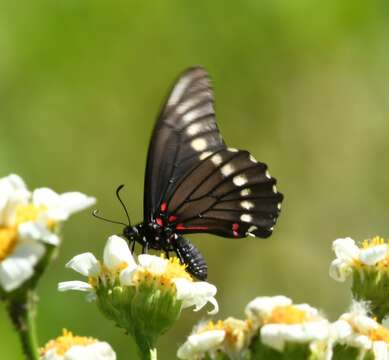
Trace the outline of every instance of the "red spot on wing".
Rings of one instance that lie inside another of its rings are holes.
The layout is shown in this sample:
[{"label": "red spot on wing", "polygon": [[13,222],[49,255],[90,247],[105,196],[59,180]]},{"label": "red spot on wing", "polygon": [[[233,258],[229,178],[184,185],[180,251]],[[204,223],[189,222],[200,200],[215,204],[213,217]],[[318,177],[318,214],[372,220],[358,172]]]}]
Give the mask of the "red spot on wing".
[{"label": "red spot on wing", "polygon": [[233,235],[236,237],[240,236],[239,235],[238,231],[237,231],[239,227],[239,224],[237,223],[233,223],[232,225]]},{"label": "red spot on wing", "polygon": [[168,219],[169,222],[173,222],[176,221],[177,217],[173,215],[171,215]]},{"label": "red spot on wing", "polygon": [[210,229],[208,227],[194,226],[186,226],[183,224],[178,224],[176,227],[177,230],[206,230]]},{"label": "red spot on wing", "polygon": [[165,212],[167,209],[167,203],[165,202],[161,204],[160,208],[161,212]]},{"label": "red spot on wing", "polygon": [[159,226],[163,226],[163,222],[161,218],[156,218],[156,221]]}]

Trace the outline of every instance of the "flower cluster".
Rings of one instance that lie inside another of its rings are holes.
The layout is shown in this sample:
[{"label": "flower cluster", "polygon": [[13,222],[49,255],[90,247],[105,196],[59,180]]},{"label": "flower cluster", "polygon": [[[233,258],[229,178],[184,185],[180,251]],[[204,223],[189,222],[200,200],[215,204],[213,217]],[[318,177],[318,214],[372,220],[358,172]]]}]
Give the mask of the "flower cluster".
[{"label": "flower cluster", "polygon": [[333,249],[336,255],[336,259],[332,261],[329,272],[331,277],[338,281],[344,281],[351,275],[353,280],[352,291],[354,299],[360,301],[367,301],[370,305],[370,312],[380,320],[384,319],[389,312],[389,303],[387,300],[389,297],[389,245],[382,237],[375,237],[374,238],[365,240],[358,245],[352,238],[346,238],[338,239],[333,242]]},{"label": "flower cluster", "polygon": [[92,253],[84,253],[73,258],[66,266],[87,277],[89,282],[75,281],[63,282],[59,284],[59,291],[73,290],[86,291],[88,300],[96,300],[101,311],[118,325],[133,335],[138,342],[145,341],[148,347],[153,346],[158,336],[166,331],[178,318],[182,309],[194,306],[197,312],[209,302],[213,305],[213,309],[208,313],[217,313],[218,305],[214,297],[216,293],[216,287],[206,282],[195,282],[176,258],[167,259],[163,257],[145,254],[139,255],[136,261],[129,249],[127,242],[119,236],[113,235],[108,240],[104,249],[103,262],[98,261]]},{"label": "flower cluster", "polygon": [[63,330],[63,334],[55,339],[48,342],[44,347],[40,349],[40,360],[116,360],[116,354],[108,343],[99,341],[96,338],[76,336],[67,330]]},{"label": "flower cluster", "polygon": [[[179,349],[177,355],[180,359],[204,359],[208,357],[215,360],[218,354],[224,354],[231,359],[237,358],[242,359],[248,358],[253,359],[282,358],[306,358],[313,356],[322,357],[327,349],[325,345],[329,335],[329,322],[320,315],[316,309],[306,304],[294,305],[290,299],[284,296],[276,296],[274,297],[259,297],[250,302],[246,307],[246,320],[239,320],[231,318],[214,323],[201,324],[195,327],[193,333]],[[304,357],[290,357],[290,351],[304,355]]]},{"label": "flower cluster", "polygon": [[58,245],[60,241],[59,232],[60,224],[72,214],[88,207],[94,203],[95,199],[78,192],[70,192],[59,195],[49,188],[39,188],[32,192],[28,190],[24,182],[19,176],[13,174],[0,179],[0,292],[10,292],[16,289],[34,274],[34,268],[45,254],[47,247]]},{"label": "flower cluster", "polygon": [[335,322],[331,325],[331,329],[333,342],[333,358],[358,358],[365,359],[365,358],[382,360],[389,359],[389,330],[375,320],[367,315],[365,309],[359,307],[359,309],[354,309],[350,312],[344,314]]}]

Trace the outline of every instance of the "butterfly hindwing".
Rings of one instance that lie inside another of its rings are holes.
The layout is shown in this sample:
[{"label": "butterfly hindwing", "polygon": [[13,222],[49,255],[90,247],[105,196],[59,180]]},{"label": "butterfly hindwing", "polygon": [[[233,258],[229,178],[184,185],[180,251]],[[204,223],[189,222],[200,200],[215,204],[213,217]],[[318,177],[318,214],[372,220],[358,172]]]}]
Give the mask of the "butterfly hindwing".
[{"label": "butterfly hindwing", "polygon": [[213,233],[221,236],[238,238],[250,236],[268,237],[271,233],[279,213],[283,196],[276,190],[276,180],[269,175],[266,165],[257,161],[246,151],[225,148],[211,154],[203,153],[204,157],[203,161],[189,171],[176,186],[170,197],[166,198],[164,209],[167,213],[169,221],[175,223],[177,232],[182,233]]},{"label": "butterfly hindwing", "polygon": [[213,93],[207,72],[201,66],[186,70],[179,78],[173,87],[159,116],[154,129],[149,149],[146,170],[144,193],[144,220],[148,221],[154,218],[160,206],[163,197],[168,196],[176,184],[188,171],[201,161],[200,154],[206,151],[212,152],[226,148],[215,121],[215,115],[213,103]]}]

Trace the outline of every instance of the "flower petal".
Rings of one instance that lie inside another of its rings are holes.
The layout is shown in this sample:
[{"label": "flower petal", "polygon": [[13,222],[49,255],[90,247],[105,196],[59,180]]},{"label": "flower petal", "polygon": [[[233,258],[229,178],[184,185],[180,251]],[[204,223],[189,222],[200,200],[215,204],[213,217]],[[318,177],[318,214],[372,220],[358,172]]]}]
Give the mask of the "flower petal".
[{"label": "flower petal", "polygon": [[66,282],[62,282],[58,283],[58,291],[64,292],[65,291],[74,290],[78,291],[87,292],[93,291],[93,287],[88,283],[81,281],[64,281]]},{"label": "flower petal", "polygon": [[117,235],[113,235],[109,237],[104,249],[104,253],[103,256],[104,260],[104,264],[109,270],[114,271],[118,268],[117,267],[125,263],[127,264],[129,269],[135,269],[137,266],[126,241]]},{"label": "flower petal", "polygon": [[33,203],[36,207],[43,206],[47,207],[48,216],[52,219],[60,221],[67,219],[68,215],[67,211],[61,207],[60,196],[56,192],[49,188],[39,188],[35,190],[34,189],[32,197]]},{"label": "flower petal", "polygon": [[350,263],[349,262],[339,258],[337,258],[331,262],[329,270],[329,275],[335,280],[340,282],[344,282],[352,272],[352,268]]},{"label": "flower petal", "polygon": [[9,226],[13,226],[15,221],[16,209],[19,204],[23,204],[27,203],[30,197],[30,193],[27,188],[23,180],[17,175],[11,174],[10,176],[4,177],[0,179],[0,225]]},{"label": "flower petal", "polygon": [[353,239],[352,239],[348,237],[346,238],[342,238],[336,239],[333,243],[332,247],[337,257],[337,258],[342,259],[347,261],[351,261],[358,258],[360,250]]},{"label": "flower petal", "polygon": [[98,342],[85,346],[73,346],[67,351],[65,355],[64,360],[116,360],[116,354],[108,343],[104,342]]},{"label": "flower petal", "polygon": [[374,341],[373,344],[373,348],[374,358],[377,360],[388,360],[389,358],[388,350],[388,346],[385,341]]},{"label": "flower petal", "polygon": [[92,276],[96,277],[100,271],[100,265],[98,261],[92,253],[88,252],[86,253],[80,254],[72,258],[65,266],[72,269],[81,274],[85,276]]},{"label": "flower petal", "polygon": [[383,244],[379,245],[364,249],[360,250],[359,258],[361,262],[367,265],[372,266],[379,262],[387,257],[389,249],[387,244]]},{"label": "flower petal", "polygon": [[205,331],[199,334],[190,335],[185,343],[181,345],[177,352],[177,357],[181,359],[192,359],[202,355],[205,351],[211,350],[223,342],[225,337],[225,330],[208,330],[210,331]]},{"label": "flower petal", "polygon": [[68,192],[60,195],[60,203],[62,208],[67,212],[68,216],[85,209],[91,206],[96,203],[96,199],[94,197],[90,197],[80,192]]},{"label": "flower petal", "polygon": [[259,320],[270,315],[274,307],[291,305],[293,301],[289,298],[281,295],[277,296],[269,297],[258,297],[248,303],[245,309],[245,313],[249,318]]},{"label": "flower petal", "polygon": [[216,300],[214,297],[218,289],[213,285],[206,282],[192,282],[186,279],[181,278],[177,278],[172,280],[175,283],[177,291],[177,299],[182,300],[182,307],[185,308],[195,306],[194,311],[198,311],[208,303],[206,302],[210,302],[214,307],[210,314],[214,314],[218,312],[218,305]]},{"label": "flower petal", "polygon": [[129,286],[133,285],[133,276],[135,272],[135,269],[132,269],[128,267],[121,271],[119,278],[121,286]]},{"label": "flower petal", "polygon": [[24,240],[39,240],[51,245],[58,246],[60,243],[60,237],[55,233],[49,230],[46,224],[40,221],[29,221],[19,225],[18,230],[19,237]]},{"label": "flower petal", "polygon": [[168,261],[166,259],[159,256],[144,254],[140,254],[138,258],[139,265],[145,268],[151,272],[155,274],[161,274],[165,271],[167,264]]}]

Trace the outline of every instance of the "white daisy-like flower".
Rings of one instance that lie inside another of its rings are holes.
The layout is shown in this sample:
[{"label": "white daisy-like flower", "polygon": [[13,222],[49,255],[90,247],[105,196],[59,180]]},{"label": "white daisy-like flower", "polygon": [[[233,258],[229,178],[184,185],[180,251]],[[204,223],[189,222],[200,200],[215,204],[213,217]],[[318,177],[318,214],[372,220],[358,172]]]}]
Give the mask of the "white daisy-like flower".
[{"label": "white daisy-like flower", "polygon": [[314,342],[327,340],[329,332],[328,321],[319,314],[318,310],[306,304],[293,305],[292,300],[284,296],[277,296],[273,297],[259,297],[250,302],[246,307],[246,314],[250,322],[252,322],[253,326],[259,330],[260,339],[263,344],[272,348],[278,351],[283,351],[286,343],[290,343],[305,344],[311,346]]},{"label": "white daisy-like flower", "polygon": [[116,354],[108,343],[99,341],[90,337],[86,337],[76,336],[67,330],[63,330],[63,334],[55,339],[48,342],[44,347],[40,349],[40,360],[116,360]]},{"label": "white daisy-like flower", "polygon": [[126,241],[119,236],[113,235],[109,237],[104,250],[102,263],[100,263],[92,253],[84,253],[76,256],[68,262],[66,266],[87,277],[89,282],[75,281],[60,282],[58,288],[61,291],[74,290],[85,291],[93,294],[88,298],[95,298],[96,291],[101,287],[118,284],[123,287],[139,287],[140,284],[149,283],[154,283],[166,290],[172,290],[178,300],[182,302],[182,308],[195,307],[195,311],[199,310],[209,302],[213,305],[213,309],[208,313],[213,314],[218,311],[218,305],[215,297],[217,290],[215,286],[206,282],[195,282],[192,278],[185,270],[185,266],[181,265],[177,258],[172,258],[168,259],[161,257],[152,255],[144,254],[138,256],[137,261],[133,257]]},{"label": "white daisy-like flower", "polygon": [[[385,360],[389,359],[389,330],[372,318],[368,316],[364,312],[355,310],[348,313],[343,314],[339,319],[331,325],[331,335],[334,345],[339,344],[343,345],[347,348],[355,348],[359,350],[360,358],[364,357],[366,353],[370,352],[374,355],[374,359],[379,360]],[[348,351],[343,349],[338,349],[334,346],[334,351]]]},{"label": "white daisy-like flower", "polygon": [[24,182],[19,176],[13,174],[0,179],[0,287],[7,292],[13,291],[34,274],[34,267],[45,253],[45,243],[57,246],[59,242],[58,229],[61,222],[65,220],[73,213],[83,209],[93,204],[96,199],[77,192],[73,192],[60,195],[47,188],[38,189],[31,193],[27,188]]},{"label": "white daisy-like flower", "polygon": [[341,238],[334,241],[332,246],[337,258],[331,262],[329,272],[330,276],[336,280],[343,282],[351,275],[354,269],[359,269],[375,267],[376,268],[389,269],[389,247],[383,238],[377,237],[363,241],[359,247],[354,240],[348,237],[349,238]]},{"label": "white daisy-like flower", "polygon": [[243,358],[243,353],[247,348],[248,343],[250,339],[250,324],[246,321],[239,320],[234,318],[228,318],[223,321],[204,323],[196,326],[192,334],[187,339],[185,343],[181,345],[177,352],[177,357],[181,359],[202,359],[208,353],[212,358],[218,353],[223,353],[232,358]]}]

